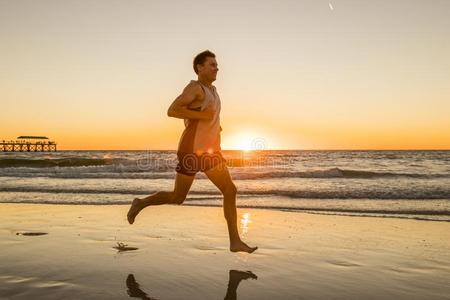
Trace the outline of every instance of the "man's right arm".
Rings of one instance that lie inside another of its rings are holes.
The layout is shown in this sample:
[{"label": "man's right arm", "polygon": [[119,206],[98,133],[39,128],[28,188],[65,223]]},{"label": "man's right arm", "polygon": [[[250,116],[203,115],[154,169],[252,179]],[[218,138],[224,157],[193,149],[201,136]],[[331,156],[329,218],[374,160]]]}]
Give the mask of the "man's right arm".
[{"label": "man's right arm", "polygon": [[209,110],[201,111],[197,111],[189,109],[188,106],[189,105],[196,100],[200,100],[203,101],[205,96],[203,91],[199,85],[195,83],[190,83],[183,91],[183,93],[175,99],[169,108],[167,113],[169,117],[184,119],[213,119],[214,111]]}]

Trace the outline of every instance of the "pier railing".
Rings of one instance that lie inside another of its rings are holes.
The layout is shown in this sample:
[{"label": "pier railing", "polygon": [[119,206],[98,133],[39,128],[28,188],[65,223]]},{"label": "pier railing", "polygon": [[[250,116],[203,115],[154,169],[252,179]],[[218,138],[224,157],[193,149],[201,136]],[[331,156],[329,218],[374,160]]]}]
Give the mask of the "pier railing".
[{"label": "pier railing", "polygon": [[2,140],[0,143],[0,152],[50,152],[57,151],[57,144],[53,141],[38,141],[34,142],[21,140],[8,141]]}]

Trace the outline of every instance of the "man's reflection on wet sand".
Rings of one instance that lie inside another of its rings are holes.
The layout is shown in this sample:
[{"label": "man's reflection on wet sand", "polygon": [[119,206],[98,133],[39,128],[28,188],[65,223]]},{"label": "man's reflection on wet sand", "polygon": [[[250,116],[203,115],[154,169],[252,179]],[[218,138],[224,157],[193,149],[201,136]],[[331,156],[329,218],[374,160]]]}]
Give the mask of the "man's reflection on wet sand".
[{"label": "man's reflection on wet sand", "polygon": [[227,300],[233,300],[237,299],[237,290],[239,283],[243,280],[250,279],[248,278],[257,279],[256,275],[250,271],[229,270],[229,279],[227,291],[226,295],[224,299]]},{"label": "man's reflection on wet sand", "polygon": [[156,298],[149,297],[145,292],[140,289],[140,286],[136,281],[133,274],[129,274],[126,280],[126,284],[128,289],[127,292],[130,297],[134,297],[139,298],[146,300],[156,300]]},{"label": "man's reflection on wet sand", "polygon": [[[241,281],[251,278],[253,279],[257,279],[256,275],[250,271],[229,270],[229,278],[227,290],[226,295],[224,299],[227,300],[233,300],[237,299],[237,289]],[[126,280],[126,285],[128,289],[127,293],[130,297],[134,297],[139,298],[146,300],[157,300],[151,297],[141,289],[139,284],[136,281],[133,274],[129,274]]]}]

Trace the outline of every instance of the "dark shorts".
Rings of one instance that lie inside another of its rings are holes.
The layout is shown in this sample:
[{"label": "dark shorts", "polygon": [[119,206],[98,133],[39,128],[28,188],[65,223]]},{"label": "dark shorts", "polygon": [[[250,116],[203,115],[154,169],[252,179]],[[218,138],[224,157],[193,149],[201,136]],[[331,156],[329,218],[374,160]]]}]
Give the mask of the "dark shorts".
[{"label": "dark shorts", "polygon": [[176,172],[181,174],[193,176],[198,172],[204,172],[209,170],[223,163],[227,163],[220,152],[215,152],[211,154],[209,153],[205,153],[199,156],[193,153],[186,153],[178,152],[177,155],[178,159],[178,163],[176,167]]}]

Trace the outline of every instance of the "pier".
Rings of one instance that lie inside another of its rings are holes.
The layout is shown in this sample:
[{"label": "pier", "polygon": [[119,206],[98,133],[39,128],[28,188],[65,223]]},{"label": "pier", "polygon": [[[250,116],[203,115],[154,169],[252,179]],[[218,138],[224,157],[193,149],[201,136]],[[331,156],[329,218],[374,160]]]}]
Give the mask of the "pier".
[{"label": "pier", "polygon": [[4,140],[0,141],[0,152],[53,152],[57,151],[57,146],[56,142],[48,140],[48,137],[42,136],[18,136],[17,140],[9,141]]}]

